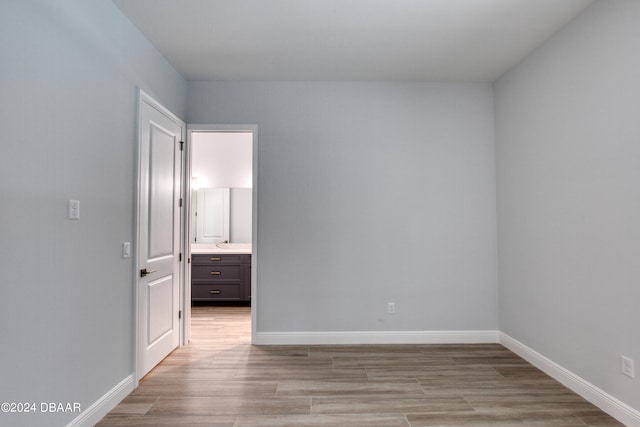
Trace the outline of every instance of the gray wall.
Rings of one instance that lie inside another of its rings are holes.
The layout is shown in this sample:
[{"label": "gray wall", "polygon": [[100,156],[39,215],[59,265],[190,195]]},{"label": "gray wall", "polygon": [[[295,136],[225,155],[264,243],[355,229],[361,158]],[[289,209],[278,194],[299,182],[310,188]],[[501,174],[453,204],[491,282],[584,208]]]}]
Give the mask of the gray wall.
[{"label": "gray wall", "polygon": [[640,408],[640,382],[620,375],[619,355],[624,354],[640,362],[640,308],[640,54],[640,2],[633,0],[615,0],[596,3],[542,47],[495,84],[496,114],[501,330],[635,408]]},{"label": "gray wall", "polygon": [[[193,123],[258,123],[258,332],[316,331],[379,331],[494,330],[498,329],[495,193],[495,171],[492,87],[488,84],[307,83],[189,82],[188,122]],[[396,302],[397,314],[386,314],[386,302]]]},{"label": "gray wall", "polygon": [[[2,122],[2,153],[0,157],[0,261],[2,276],[0,287],[0,402],[80,402],[83,410],[132,373],[133,315],[133,259],[121,259],[121,242],[134,240],[135,124],[137,105],[137,85],[183,117],[186,103],[186,83],[109,0],[87,1],[82,0],[48,1],[3,0],[0,5],[0,115]],[[1,425],[64,425],[79,414],[0,414]],[[72,198],[81,200],[81,220],[66,220],[67,200]]]}]

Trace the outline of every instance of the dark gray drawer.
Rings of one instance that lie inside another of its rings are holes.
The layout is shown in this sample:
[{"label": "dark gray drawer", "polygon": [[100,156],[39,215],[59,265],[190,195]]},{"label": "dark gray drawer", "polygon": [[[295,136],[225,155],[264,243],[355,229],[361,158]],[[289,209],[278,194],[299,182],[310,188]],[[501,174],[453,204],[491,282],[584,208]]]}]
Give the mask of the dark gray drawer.
[{"label": "dark gray drawer", "polygon": [[239,284],[219,284],[203,285],[200,284],[192,286],[192,300],[210,300],[214,299],[221,300],[225,299],[228,300],[240,299],[241,293]]},{"label": "dark gray drawer", "polygon": [[208,265],[231,264],[240,264],[243,260],[241,254],[192,254],[192,265]]},{"label": "dark gray drawer", "polygon": [[192,266],[192,282],[200,282],[205,281],[209,282],[214,281],[241,281],[241,265],[229,265],[207,266]]}]

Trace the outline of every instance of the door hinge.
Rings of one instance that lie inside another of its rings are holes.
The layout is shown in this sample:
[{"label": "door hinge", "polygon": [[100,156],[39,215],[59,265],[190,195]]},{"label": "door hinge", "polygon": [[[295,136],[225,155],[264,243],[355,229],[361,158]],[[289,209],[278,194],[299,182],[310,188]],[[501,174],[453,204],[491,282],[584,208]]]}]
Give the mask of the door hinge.
[{"label": "door hinge", "polygon": [[184,151],[184,141],[180,141],[180,151]]},{"label": "door hinge", "polygon": [[179,310],[179,315],[178,316],[180,320],[182,317],[182,310]]},{"label": "door hinge", "polygon": [[182,253],[179,253],[179,262],[183,261],[182,260]]},{"label": "door hinge", "polygon": [[182,207],[183,205],[183,200],[181,197],[179,200],[179,207]]}]

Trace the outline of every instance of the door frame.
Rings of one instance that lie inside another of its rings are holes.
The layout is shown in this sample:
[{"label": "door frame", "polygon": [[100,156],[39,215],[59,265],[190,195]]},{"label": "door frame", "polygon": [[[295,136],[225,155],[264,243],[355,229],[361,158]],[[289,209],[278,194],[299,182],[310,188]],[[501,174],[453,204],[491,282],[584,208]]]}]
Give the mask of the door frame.
[{"label": "door frame", "polygon": [[[135,206],[134,263],[133,277],[134,289],[134,329],[133,352],[133,371],[134,389],[138,387],[139,381],[138,375],[139,369],[139,342],[141,338],[139,329],[140,325],[139,318],[140,313],[138,296],[140,263],[139,249],[140,245],[140,198],[142,184],[140,147],[141,139],[140,127],[142,122],[142,106],[145,102],[180,125],[182,129],[181,140],[185,140],[187,126],[185,122],[148,94],[143,89],[138,89],[136,131],[136,169]],[[184,323],[185,303],[184,296],[186,263],[184,255],[178,269],[179,291],[180,298],[179,307],[183,314],[179,321],[179,346],[184,342]],[[184,201],[185,189],[185,152],[182,151],[181,166],[183,172],[180,176],[180,185],[181,199],[183,200],[179,227],[180,237],[179,245],[181,254],[185,255],[185,238],[184,234],[185,224],[185,205]]]},{"label": "door frame", "polygon": [[187,138],[185,152],[185,159],[186,163],[184,180],[185,184],[184,198],[185,218],[183,229],[184,239],[183,239],[185,259],[188,261],[183,264],[184,289],[183,326],[184,334],[182,344],[186,345],[190,339],[191,333],[191,287],[186,285],[191,282],[191,250],[190,245],[191,237],[191,181],[192,133],[213,133],[252,132],[252,250],[251,273],[251,342],[253,343],[256,335],[257,325],[258,299],[257,283],[258,261],[258,124],[187,124]]}]

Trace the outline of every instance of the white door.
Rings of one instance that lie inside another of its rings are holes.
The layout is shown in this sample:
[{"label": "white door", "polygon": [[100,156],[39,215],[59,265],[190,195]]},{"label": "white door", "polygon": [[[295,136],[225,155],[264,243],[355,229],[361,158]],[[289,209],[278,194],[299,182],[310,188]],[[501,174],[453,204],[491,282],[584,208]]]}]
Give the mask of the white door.
[{"label": "white door", "polygon": [[209,244],[218,243],[225,243],[229,242],[230,210],[230,188],[207,188],[198,190],[197,195],[197,211],[196,242]]},{"label": "white door", "polygon": [[184,130],[184,124],[152,99],[141,92],[139,110],[139,140],[138,245],[137,313],[138,319],[137,379],[143,376],[179,345],[180,273],[179,269],[181,209],[180,203],[182,166],[181,143]]}]

